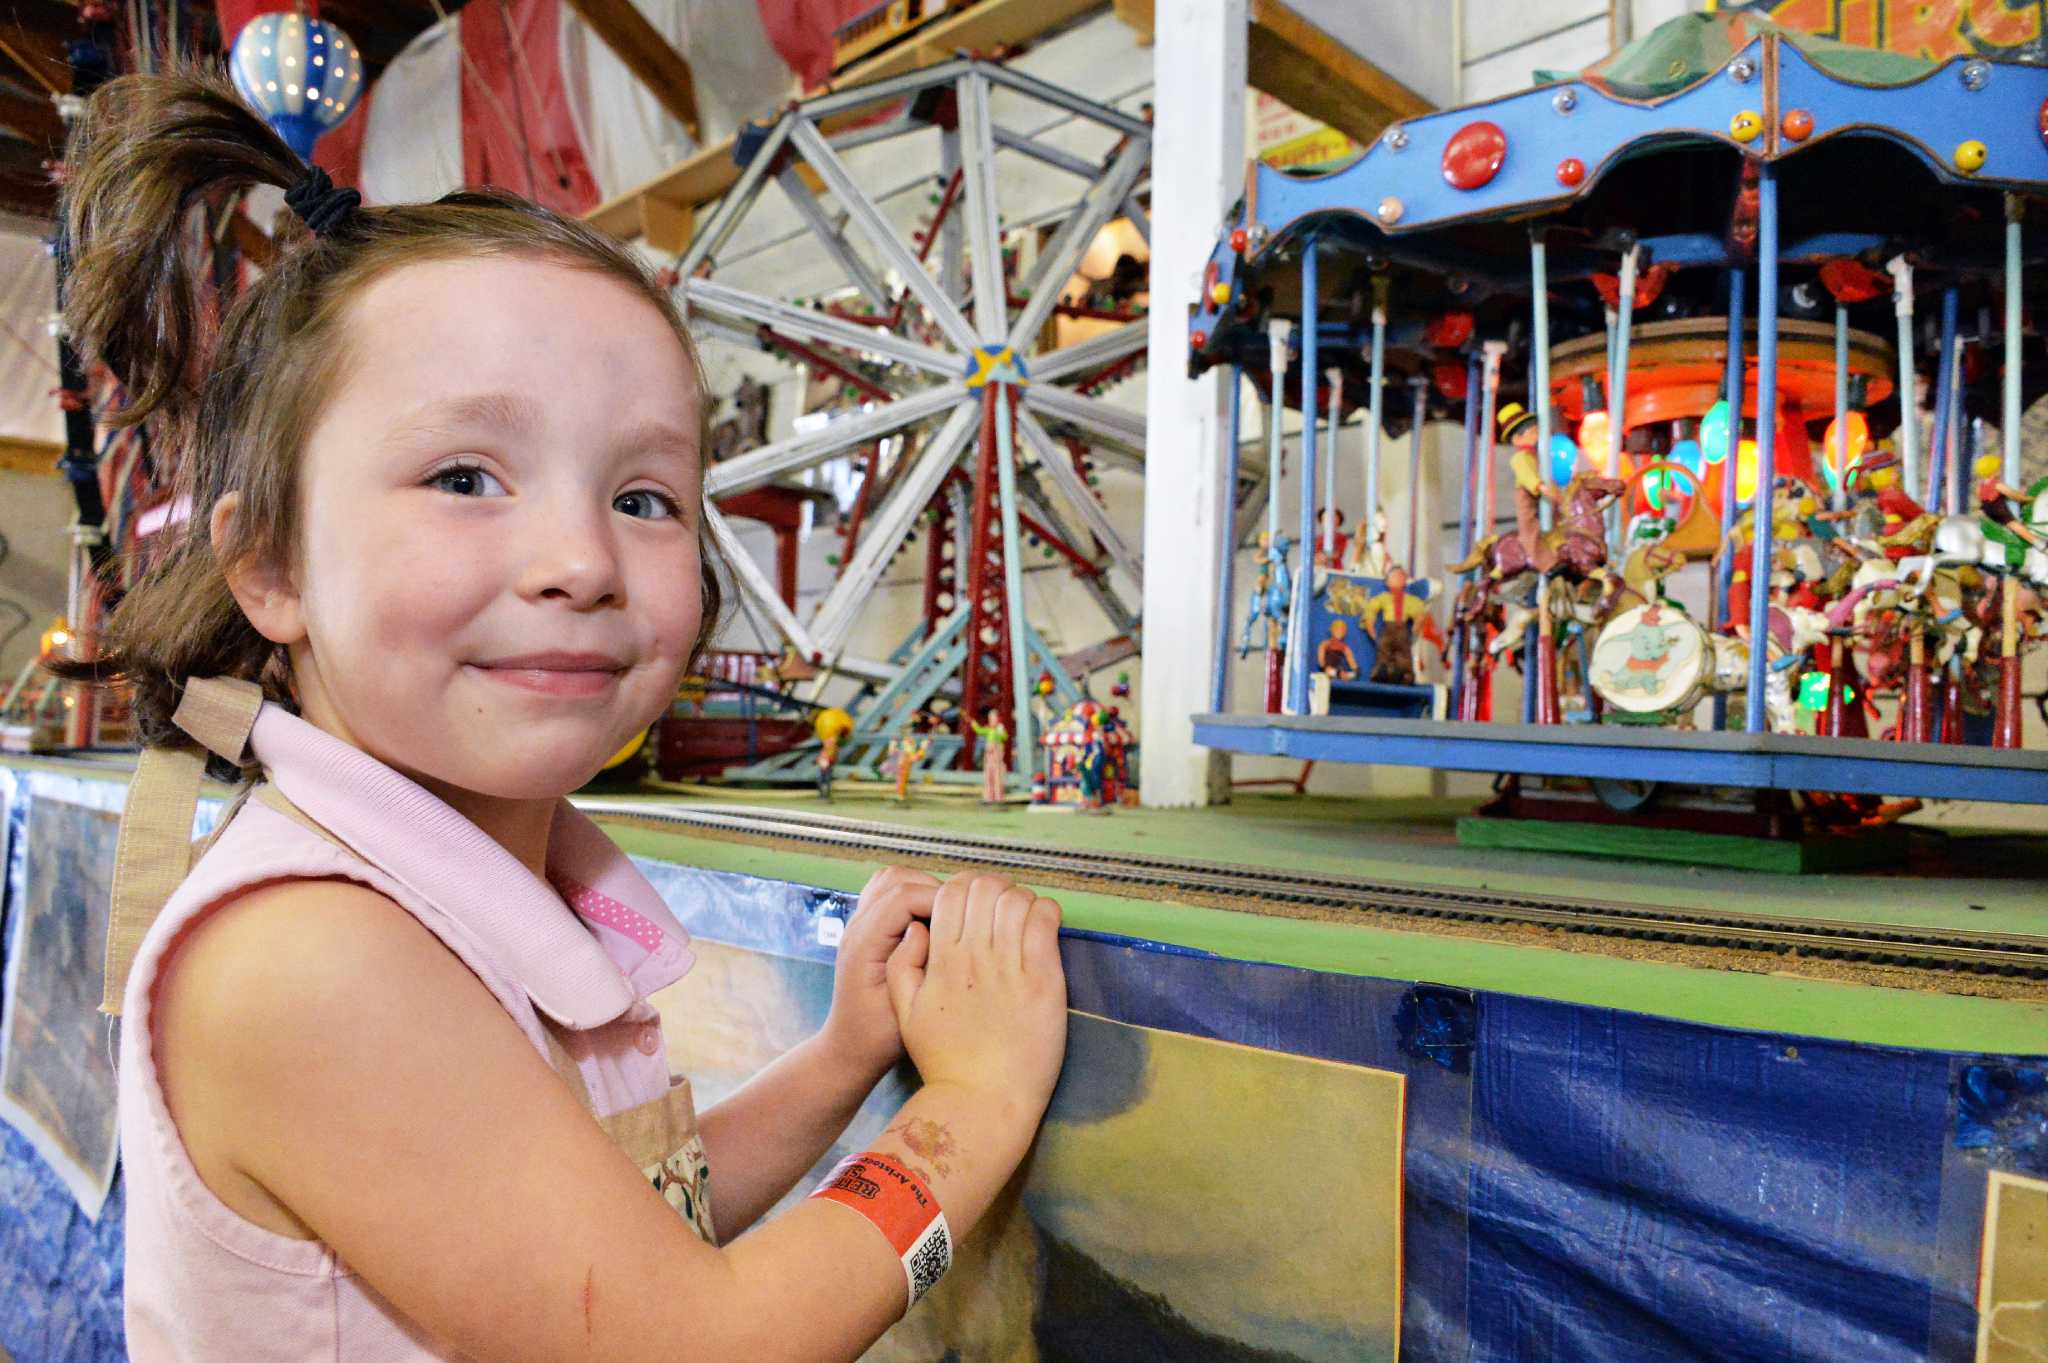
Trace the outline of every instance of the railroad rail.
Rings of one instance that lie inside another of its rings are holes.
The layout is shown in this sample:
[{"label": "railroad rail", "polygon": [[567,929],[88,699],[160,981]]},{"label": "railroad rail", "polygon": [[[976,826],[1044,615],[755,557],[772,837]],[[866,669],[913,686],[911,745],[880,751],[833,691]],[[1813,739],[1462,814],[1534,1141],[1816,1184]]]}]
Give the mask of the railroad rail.
[{"label": "railroad rail", "polygon": [[1432,921],[1531,926],[1572,932],[1954,971],[2048,978],[2048,936],[2015,935],[1958,928],[1937,931],[1829,919],[1662,907],[1613,901],[1499,893],[1069,848],[1053,852],[1024,841],[946,833],[841,817],[750,807],[657,809],[621,802],[593,801],[578,803],[590,814],[660,829],[777,842],[825,850],[922,861],[959,868],[997,866],[1113,893],[1149,890],[1192,902],[1256,900],[1328,911],[1352,910]]}]

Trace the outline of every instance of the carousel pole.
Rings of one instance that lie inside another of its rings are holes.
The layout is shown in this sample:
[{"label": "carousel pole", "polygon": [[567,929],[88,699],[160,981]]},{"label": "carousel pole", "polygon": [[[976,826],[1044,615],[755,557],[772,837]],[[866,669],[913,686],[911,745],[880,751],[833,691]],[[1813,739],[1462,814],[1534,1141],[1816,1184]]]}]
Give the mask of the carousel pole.
[{"label": "carousel pole", "polygon": [[[1492,532],[1494,511],[1493,480],[1493,448],[1501,362],[1507,349],[1504,341],[1491,340],[1483,343],[1482,416],[1477,434],[1473,502],[1475,509],[1483,507],[1476,531],[1481,541]],[[1490,718],[1490,658],[1486,646],[1484,621],[1475,626],[1476,636],[1470,657],[1471,675],[1464,700],[1465,712],[1460,717],[1470,719]],[[1483,574],[1483,567],[1473,571]]]},{"label": "carousel pole", "polygon": [[[1481,359],[1476,352],[1468,356],[1465,418],[1459,488],[1459,562],[1470,556],[1473,540],[1472,498],[1475,481],[1474,469],[1478,451],[1479,413],[1483,383]],[[1463,707],[1467,687],[1464,669],[1466,650],[1466,629],[1456,616],[1461,592],[1452,593],[1451,637],[1453,648],[1451,675],[1452,694],[1450,713],[1454,718],[1465,719]]]},{"label": "carousel pole", "polygon": [[[2003,480],[2010,486],[2019,486],[2020,470],[2022,337],[2021,286],[2023,199],[2009,193],[2005,198],[2005,358],[2002,377]],[[2009,567],[2000,583],[2001,623],[1999,666],[1999,693],[1992,742],[1994,747],[2014,749],[2022,746],[2023,730],[2020,643],[2017,606],[2016,572]]]},{"label": "carousel pole", "polygon": [[1927,510],[1940,514],[1946,509],[1947,496],[1946,468],[1954,423],[1950,409],[1954,388],[1959,300],[1959,290],[1953,284],[1942,291],[1940,343],[1928,467],[1923,504]]},{"label": "carousel pole", "polygon": [[1896,439],[1900,465],[1900,487],[1910,492],[1919,482],[1918,404],[1913,356],[1913,332],[1914,302],[1912,265],[1902,253],[1887,263],[1887,270],[1893,275],[1895,316],[1897,321],[1898,387],[1900,418]]},{"label": "carousel pole", "polygon": [[[1743,329],[1746,294],[1746,272],[1738,266],[1729,270],[1728,330],[1724,386],[1728,414],[1727,435],[1722,460],[1721,547],[1713,566],[1708,628],[1718,634],[1724,620],[1732,619],[1732,579],[1735,528],[1738,508],[1737,485],[1740,437],[1746,370]],[[1726,728],[1727,694],[1717,690],[1712,701],[1712,728],[1718,731]]]},{"label": "carousel pole", "polygon": [[1281,712],[1284,638],[1279,631],[1279,623],[1271,613],[1271,586],[1276,583],[1280,554],[1280,483],[1283,456],[1284,386],[1289,349],[1290,323],[1276,318],[1268,323],[1269,362],[1266,547],[1268,566],[1268,589],[1266,594],[1268,646],[1266,650],[1263,692],[1264,711],[1270,715]]},{"label": "carousel pole", "polygon": [[1217,631],[1213,661],[1210,709],[1212,713],[1226,713],[1229,705],[1229,657],[1234,588],[1234,563],[1236,552],[1236,494],[1239,475],[1242,396],[1242,365],[1230,366],[1226,444],[1218,521],[1221,544]]},{"label": "carousel pole", "polygon": [[[1531,233],[1531,280],[1533,335],[1530,366],[1530,400],[1537,417],[1536,465],[1539,487],[1549,487],[1548,458],[1551,433],[1551,398],[1549,376],[1549,329],[1546,244],[1540,228]],[[1539,573],[1536,586],[1535,613],[1524,640],[1524,693],[1523,722],[1552,725],[1559,722],[1555,644],[1547,617],[1548,573]],[[1623,264],[1623,300],[1617,343],[1618,371],[1625,376],[1630,295],[1633,288],[1635,252],[1633,246]],[[1553,526],[1554,509],[1549,498],[1538,495],[1540,528],[1547,533]],[[1618,458],[1618,433],[1610,421],[1610,471]]]},{"label": "carousel pole", "polygon": [[[1609,441],[1605,472],[1606,477],[1613,479],[1620,477],[1620,461],[1627,430],[1627,393],[1634,297],[1640,248],[1631,242],[1621,261],[1616,324],[1608,385]],[[1618,498],[1609,504],[1606,516],[1610,552],[1618,554],[1625,510]],[[1548,430],[1546,421],[1539,428],[1540,455],[1547,455]]]},{"label": "carousel pole", "polygon": [[1354,560],[1361,565],[1372,548],[1380,502],[1385,340],[1388,320],[1387,302],[1390,281],[1383,275],[1373,279],[1374,299],[1371,322],[1369,398],[1366,440],[1365,502],[1355,534],[1359,537]]},{"label": "carousel pole", "polygon": [[1294,582],[1294,597],[1286,631],[1293,654],[1288,659],[1286,712],[1301,716],[1309,713],[1309,679],[1311,646],[1307,638],[1310,604],[1313,592],[1313,547],[1315,536],[1315,490],[1317,483],[1317,392],[1319,350],[1318,243],[1312,234],[1303,248],[1301,281],[1302,319],[1301,409],[1303,414],[1300,511],[1301,563]]},{"label": "carousel pole", "polygon": [[997,382],[995,394],[998,484],[1001,508],[1006,604],[1014,711],[1012,771],[1028,788],[1037,768],[1037,746],[1033,733],[1030,657],[1026,640],[1025,603],[1022,592],[1022,564],[1018,499],[1016,493],[1014,420],[1010,384]]},{"label": "carousel pole", "polygon": [[1405,570],[1410,581],[1415,580],[1419,533],[1420,503],[1420,485],[1422,474],[1422,434],[1427,415],[1428,379],[1418,374],[1410,379],[1413,407],[1411,434],[1407,550],[1405,558]]},{"label": "carousel pole", "polygon": [[1338,448],[1338,435],[1342,414],[1342,370],[1333,367],[1326,372],[1330,390],[1327,421],[1330,446],[1323,464],[1323,520],[1321,534],[1324,558],[1333,568],[1337,567],[1335,550],[1336,490],[1336,468]]},{"label": "carousel pole", "polygon": [[[1775,164],[1766,160],[1759,166],[1758,309],[1759,353],[1756,490],[1754,495],[1749,620],[1749,670],[1745,714],[1745,732],[1762,733],[1766,728],[1766,677],[1768,666],[1770,587],[1772,552],[1772,506],[1775,475],[1775,438],[1779,240],[1778,187]],[[1731,460],[1739,462],[1739,451],[1731,448]]]},{"label": "carousel pole", "polygon": [[1834,423],[1835,448],[1824,450],[1823,455],[1834,475],[1831,481],[1831,509],[1838,512],[1847,508],[1847,462],[1843,455],[1847,442],[1849,339],[1848,311],[1846,305],[1837,302],[1835,313]]}]

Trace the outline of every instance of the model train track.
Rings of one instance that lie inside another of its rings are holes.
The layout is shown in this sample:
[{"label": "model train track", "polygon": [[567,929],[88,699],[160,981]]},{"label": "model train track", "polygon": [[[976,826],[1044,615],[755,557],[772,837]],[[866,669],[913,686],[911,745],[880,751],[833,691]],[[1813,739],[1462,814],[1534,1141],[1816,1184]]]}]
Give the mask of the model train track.
[{"label": "model train track", "polygon": [[950,834],[825,815],[800,815],[760,808],[649,810],[643,806],[595,802],[584,807],[611,819],[654,827],[962,867],[995,866],[1111,893],[1138,891],[1197,902],[1254,900],[1313,910],[1386,914],[1428,921],[1521,925],[1573,932],[1933,969],[2048,978],[2048,939],[1957,929],[1937,932],[1832,920],[1664,908],[1623,902],[1505,894],[1077,849],[1050,851],[1022,841]]}]

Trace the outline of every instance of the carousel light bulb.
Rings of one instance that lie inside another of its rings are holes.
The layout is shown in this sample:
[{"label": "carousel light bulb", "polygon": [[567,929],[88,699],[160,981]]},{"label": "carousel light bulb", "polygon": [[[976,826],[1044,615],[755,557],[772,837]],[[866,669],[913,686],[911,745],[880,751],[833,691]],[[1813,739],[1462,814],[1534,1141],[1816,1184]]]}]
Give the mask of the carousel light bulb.
[{"label": "carousel light bulb", "polygon": [[1701,422],[1698,443],[1707,464],[1717,465],[1726,460],[1729,446],[1730,416],[1728,403],[1722,399],[1709,408]]},{"label": "carousel light bulb", "polygon": [[1554,432],[1551,437],[1549,478],[1555,484],[1561,486],[1569,482],[1579,467],[1580,450],[1577,444],[1567,435],[1562,432]]},{"label": "carousel light bulb", "polygon": [[1609,413],[1604,410],[1596,410],[1587,413],[1581,422],[1578,434],[1578,447],[1587,463],[1594,468],[1605,468],[1611,444],[1611,423]]},{"label": "carousel light bulb", "polygon": [[1704,451],[1700,442],[1692,439],[1682,439],[1673,444],[1668,456],[1670,461],[1681,466],[1697,477],[1703,474],[1705,463]]},{"label": "carousel light bulb", "polygon": [[1867,420],[1863,412],[1847,411],[1845,422],[1830,421],[1825,431],[1823,470],[1831,488],[1840,484],[1842,473],[1871,447]]},{"label": "carousel light bulb", "polygon": [[1758,450],[1756,440],[1744,439],[1739,442],[1736,475],[1736,493],[1739,502],[1747,502],[1753,499],[1756,491]]}]

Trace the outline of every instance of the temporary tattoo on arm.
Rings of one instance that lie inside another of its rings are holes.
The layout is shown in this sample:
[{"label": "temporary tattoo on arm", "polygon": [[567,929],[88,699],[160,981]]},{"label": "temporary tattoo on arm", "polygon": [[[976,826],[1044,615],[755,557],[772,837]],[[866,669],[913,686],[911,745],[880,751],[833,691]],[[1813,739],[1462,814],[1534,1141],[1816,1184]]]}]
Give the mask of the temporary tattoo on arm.
[{"label": "temporary tattoo on arm", "polygon": [[906,1148],[927,1161],[941,1175],[951,1174],[949,1158],[960,1153],[958,1144],[947,1126],[929,1119],[908,1116],[889,1128],[887,1133],[899,1136]]}]

